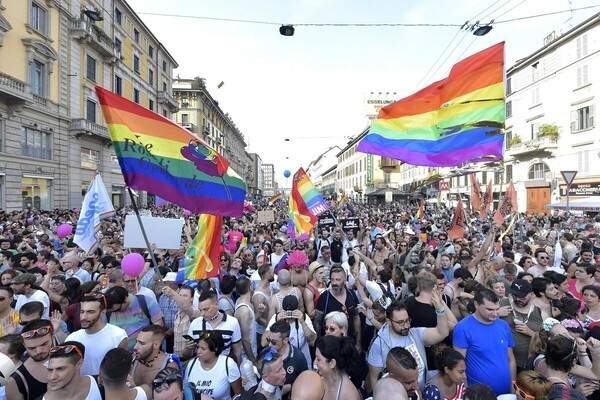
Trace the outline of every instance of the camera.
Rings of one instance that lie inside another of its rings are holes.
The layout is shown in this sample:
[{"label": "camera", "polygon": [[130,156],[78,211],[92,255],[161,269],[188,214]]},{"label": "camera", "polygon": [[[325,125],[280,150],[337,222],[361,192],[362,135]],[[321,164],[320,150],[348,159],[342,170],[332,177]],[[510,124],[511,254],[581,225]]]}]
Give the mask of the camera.
[{"label": "camera", "polygon": [[286,318],[294,318],[293,314],[293,310],[287,310],[286,313]]}]

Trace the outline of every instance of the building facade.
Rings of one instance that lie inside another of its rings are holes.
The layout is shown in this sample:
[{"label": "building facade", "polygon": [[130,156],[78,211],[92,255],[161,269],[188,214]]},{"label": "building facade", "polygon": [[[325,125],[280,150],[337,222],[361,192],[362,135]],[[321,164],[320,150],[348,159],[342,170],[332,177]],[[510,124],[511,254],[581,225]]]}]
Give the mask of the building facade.
[{"label": "building facade", "polygon": [[324,183],[323,181],[325,173],[337,165],[337,155],[341,150],[340,146],[332,146],[320,155],[313,161],[309,165],[306,172],[317,189],[325,196],[330,196],[334,195],[335,189],[325,192],[323,189]]},{"label": "building facade", "polygon": [[[80,207],[86,189],[96,169],[100,172],[116,207],[126,204],[123,179],[94,91],[94,84],[106,88],[169,118],[178,106],[171,95],[172,69],[177,67],[177,63],[125,1],[120,0],[63,2],[55,0],[12,1],[10,5],[0,3],[0,134],[2,145],[0,152],[1,195],[0,208],[11,210],[32,206],[43,209]],[[146,195],[141,193],[140,202],[146,202]]]},{"label": "building facade", "polygon": [[269,164],[263,163],[261,168],[262,170],[262,181],[263,185],[261,188],[262,194],[265,196],[273,196],[277,188],[276,181],[275,183],[275,179],[274,164]]}]

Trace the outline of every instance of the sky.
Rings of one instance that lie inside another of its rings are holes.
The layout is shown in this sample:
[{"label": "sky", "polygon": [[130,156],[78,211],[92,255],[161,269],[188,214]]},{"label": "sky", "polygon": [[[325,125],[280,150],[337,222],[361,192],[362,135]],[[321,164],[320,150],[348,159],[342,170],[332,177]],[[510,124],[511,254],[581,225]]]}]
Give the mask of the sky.
[{"label": "sky", "polygon": [[[558,35],[600,11],[598,0],[270,0],[127,0],[132,7],[179,64],[173,77],[188,78],[200,76],[206,79],[208,89],[224,111],[230,115],[246,139],[248,151],[258,153],[264,163],[275,163],[276,180],[285,187],[291,183],[283,177],[284,169],[294,173],[300,166],[307,168],[309,163],[333,145],[344,147],[350,137],[360,134],[367,125],[364,102],[373,93],[397,93],[398,100],[447,75],[452,65],[465,57],[505,40],[506,68],[542,47],[544,38],[553,31]],[[464,24],[487,23],[494,19],[493,30],[482,38],[460,28]],[[455,26],[303,26],[298,24],[442,24]],[[281,24],[295,25],[295,36],[285,37],[278,34]],[[513,21],[503,21],[560,11],[568,12]],[[226,21],[215,19],[258,21],[270,24]],[[581,11],[577,8],[596,6]],[[176,15],[199,17],[185,18]]]}]

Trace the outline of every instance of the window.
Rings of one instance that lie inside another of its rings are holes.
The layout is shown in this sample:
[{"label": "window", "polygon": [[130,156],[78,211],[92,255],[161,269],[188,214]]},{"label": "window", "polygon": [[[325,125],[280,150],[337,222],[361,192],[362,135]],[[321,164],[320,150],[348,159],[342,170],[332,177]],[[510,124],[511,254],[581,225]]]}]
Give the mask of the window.
[{"label": "window", "polygon": [[96,123],[97,121],[97,116],[96,118],[97,112],[97,104],[93,101],[89,99],[87,99],[86,104],[86,119],[89,121]]},{"label": "window", "polygon": [[587,43],[587,32],[576,39],[576,58],[579,59],[584,57],[587,56],[588,52]]},{"label": "window", "polygon": [[120,39],[116,38],[115,39],[115,48],[119,54],[120,55],[122,55],[122,43]]},{"label": "window", "polygon": [[551,170],[548,167],[545,163],[537,163],[535,164],[534,164],[529,168],[528,179],[533,180],[541,180],[545,179],[545,174]]},{"label": "window", "polygon": [[154,85],[154,71],[152,69],[148,69],[148,82],[152,85]]},{"label": "window", "polygon": [[483,185],[484,183],[484,185],[488,183],[487,172],[488,171],[484,171],[483,170],[482,175],[481,181]]},{"label": "window", "polygon": [[507,101],[505,106],[506,108],[505,110],[506,114],[506,118],[512,117],[512,101]]},{"label": "window", "polygon": [[505,174],[505,181],[506,183],[510,182],[513,178],[513,166],[511,165],[506,165]]},{"label": "window", "polygon": [[23,208],[34,207],[40,210],[52,210],[52,190],[51,179],[28,177],[26,176],[21,179],[22,195],[22,204]]},{"label": "window", "polygon": [[541,103],[540,100],[540,88],[538,87],[532,89],[531,107],[533,107],[538,105]]},{"label": "window", "polygon": [[140,72],[140,60],[138,56],[136,55],[134,55],[133,60],[133,68],[135,72],[139,74]]},{"label": "window", "polygon": [[186,114],[181,114],[181,122],[184,123],[189,123],[189,114],[185,113]]},{"label": "window", "polygon": [[46,90],[45,65],[35,59],[30,66],[31,92],[34,94],[41,96],[46,96]]},{"label": "window", "polygon": [[148,108],[152,111],[154,111],[154,100],[150,99],[148,101]]},{"label": "window", "polygon": [[530,140],[535,140],[538,138],[539,126],[540,125],[539,122],[535,122],[537,123],[531,123],[530,126]]},{"label": "window", "polygon": [[162,65],[163,72],[164,70],[166,73],[167,69],[167,65],[166,61],[163,60]]},{"label": "window", "polygon": [[183,108],[189,108],[189,98],[187,97],[182,97],[181,99],[181,103],[180,107]]},{"label": "window", "polygon": [[578,152],[578,172],[581,173],[589,173],[590,171],[590,150],[586,150]]},{"label": "window", "polygon": [[587,85],[589,81],[588,80],[588,67],[589,66],[585,65],[578,68],[577,69],[577,88]]},{"label": "window", "polygon": [[536,82],[540,77],[540,72],[539,70],[540,62],[538,61],[534,63],[533,62],[531,70],[532,76],[532,82]]},{"label": "window", "polygon": [[123,87],[123,82],[121,77],[117,75],[115,75],[114,78],[114,92],[119,95],[122,95]]},{"label": "window", "polygon": [[148,53],[150,58],[153,58],[154,56],[154,50],[153,46],[149,45],[148,48]]},{"label": "window", "polygon": [[583,107],[577,110],[571,112],[571,131],[572,133],[592,128],[594,127],[594,105],[588,105],[590,106]]},{"label": "window", "polygon": [[35,2],[31,2],[30,15],[30,19],[29,23],[32,28],[45,35],[47,35],[48,15],[48,11]]},{"label": "window", "polygon": [[81,147],[81,168],[86,169],[95,170],[99,168],[100,164],[100,151],[85,148]]},{"label": "window", "polygon": [[509,131],[505,133],[505,141],[504,139],[505,145],[505,149],[509,150],[511,146],[512,136],[513,138],[512,131]]},{"label": "window", "polygon": [[134,41],[138,44],[139,44],[140,38],[140,34],[138,30],[134,28]]},{"label": "window", "polygon": [[511,79],[510,77],[506,79],[506,88],[505,86],[506,96],[512,94],[512,86]]},{"label": "window", "polygon": [[122,12],[117,8],[115,8],[115,22],[120,25],[122,25]]},{"label": "window", "polygon": [[166,110],[164,109],[162,109],[162,113],[163,117],[168,118],[168,114]]},{"label": "window", "polygon": [[92,82],[96,82],[96,67],[97,63],[96,59],[87,54],[86,59],[86,78],[92,81]]},{"label": "window", "polygon": [[139,104],[140,102],[140,91],[137,89],[133,89],[133,100],[134,102]]},{"label": "window", "polygon": [[166,92],[167,90],[167,84],[168,83],[164,82],[163,81],[162,90]]},{"label": "window", "polygon": [[501,176],[499,172],[494,172],[494,184],[498,185],[499,183],[500,185],[500,178]]},{"label": "window", "polygon": [[22,149],[22,155],[42,159],[52,159],[51,154],[51,134],[49,133],[25,127],[22,127],[22,137],[21,141]]}]

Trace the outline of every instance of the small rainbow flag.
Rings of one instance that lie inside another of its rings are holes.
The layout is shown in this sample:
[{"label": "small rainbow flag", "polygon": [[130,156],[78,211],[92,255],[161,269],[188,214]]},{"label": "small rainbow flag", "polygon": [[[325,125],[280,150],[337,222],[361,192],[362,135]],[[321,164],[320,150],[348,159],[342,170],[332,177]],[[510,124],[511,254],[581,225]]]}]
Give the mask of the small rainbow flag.
[{"label": "small rainbow flag", "polygon": [[414,216],[413,220],[416,222],[422,219],[423,215],[423,211],[425,202],[422,199],[419,208],[417,212]]},{"label": "small rainbow flag", "polygon": [[269,199],[269,204],[274,204],[278,201],[282,199],[282,194],[281,192],[276,194]]},{"label": "small rainbow flag", "polygon": [[196,213],[207,213],[238,217],[242,216],[243,203],[246,193],[244,181],[236,174],[225,159],[200,138],[169,120],[139,105],[96,85],[96,91],[125,182],[130,188],[144,190]]},{"label": "small rainbow flag", "polygon": [[368,133],[359,144],[357,150],[399,160],[413,165],[438,167],[455,166],[468,161],[480,162],[503,158],[504,124],[505,118],[504,79],[504,43],[502,42],[469,57],[454,65],[448,77],[432,84],[412,95],[382,108],[377,119],[372,123]]},{"label": "small rainbow flag", "polygon": [[312,228],[317,221],[317,215],[327,210],[328,206],[304,170],[301,168],[294,174],[292,188],[289,198],[288,219],[288,234],[294,239],[307,239]]},{"label": "small rainbow flag", "polygon": [[346,195],[347,194],[343,194],[339,201],[338,202],[336,206],[336,210],[339,210],[343,208],[349,201]]},{"label": "small rainbow flag", "polygon": [[176,282],[181,282],[185,280],[198,280],[218,276],[219,272],[221,245],[222,225],[223,217],[219,215],[201,214],[198,223],[199,229],[197,234],[185,254],[183,265],[179,270],[177,275]]}]

